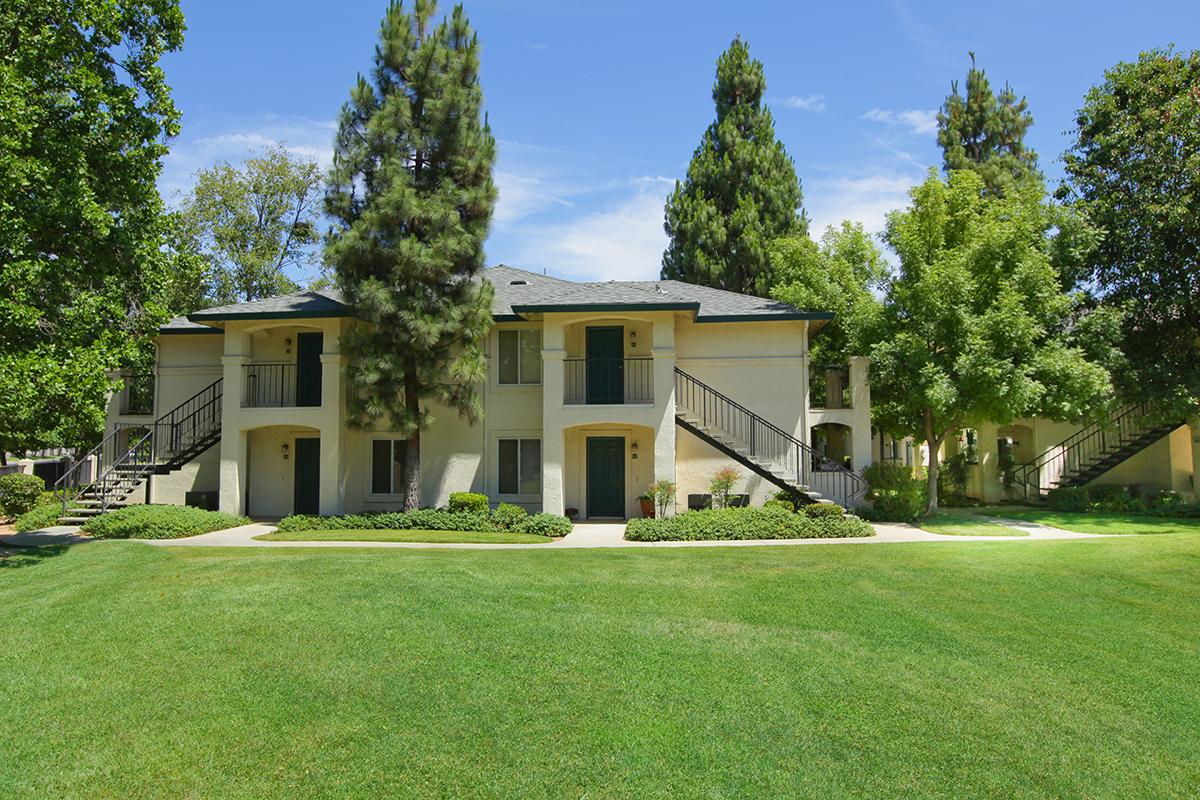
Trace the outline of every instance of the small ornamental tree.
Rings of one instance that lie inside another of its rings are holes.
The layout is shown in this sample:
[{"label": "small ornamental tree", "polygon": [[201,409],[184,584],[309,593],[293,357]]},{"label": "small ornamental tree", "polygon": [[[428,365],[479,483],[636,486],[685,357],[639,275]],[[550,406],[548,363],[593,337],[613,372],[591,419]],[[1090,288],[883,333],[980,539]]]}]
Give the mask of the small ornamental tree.
[{"label": "small ornamental tree", "polygon": [[341,113],[325,207],[336,223],[327,243],[327,258],[359,323],[344,335],[350,424],[368,428],[380,421],[405,435],[405,510],[419,506],[420,468],[420,432],[433,421],[429,401],[437,401],[473,421],[481,412],[476,386],[485,376],[484,344],[491,327],[492,287],[478,277],[483,265],[483,248],[496,196],[492,175],[496,144],[482,116],[478,42],[460,5],[447,20],[434,24],[435,2],[416,0],[410,11],[397,1],[390,4],[383,20],[372,79],[360,77]]},{"label": "small ornamental tree", "polygon": [[976,68],[974,53],[970,53],[971,66],[968,72],[964,94],[960,94],[957,81],[952,82],[951,91],[938,114],[938,142],[943,151],[945,171],[972,169],[979,173],[988,191],[994,194],[1002,193],[1028,178],[1039,176],[1036,152],[1025,147],[1024,136],[1033,122],[1024,97],[1019,99],[1007,84],[999,94],[994,94],[984,71]]},{"label": "small ornamental tree", "polygon": [[766,296],[773,283],[768,249],[770,242],[781,236],[805,234],[808,225],[801,212],[802,193],[793,162],[775,136],[772,115],[762,102],[766,86],[762,63],[750,58],[748,45],[737,37],[719,59],[712,95],[716,105],[716,120],[709,126],[693,156],[684,182],[678,182],[666,205],[665,230],[670,240],[662,261],[662,277],[733,291]]},{"label": "small ornamental tree", "polygon": [[1076,118],[1075,142],[1064,158],[1068,181],[1058,194],[1083,209],[1093,222],[1106,232],[1104,238],[1088,257],[1086,267],[1106,307],[1127,309],[1122,343],[1132,374],[1123,389],[1141,399],[1152,398],[1169,414],[1196,413],[1200,400],[1200,51],[1178,52],[1169,49],[1142,53],[1135,63],[1120,63],[1105,73],[1104,82],[1090,90]]},{"label": "small ornamental tree", "polygon": [[878,426],[926,441],[930,453],[927,512],[938,509],[939,447],[954,431],[988,421],[1004,424],[1016,417],[1037,416],[1074,421],[1086,418],[1107,400],[1112,391],[1107,369],[1093,362],[1069,339],[1072,301],[1061,289],[1053,262],[1055,218],[1037,181],[1025,181],[1000,198],[985,192],[983,180],[974,170],[953,171],[945,182],[934,174],[912,191],[912,206],[890,214],[885,238],[900,260],[899,272],[887,284],[882,313],[871,331],[873,416]]}]

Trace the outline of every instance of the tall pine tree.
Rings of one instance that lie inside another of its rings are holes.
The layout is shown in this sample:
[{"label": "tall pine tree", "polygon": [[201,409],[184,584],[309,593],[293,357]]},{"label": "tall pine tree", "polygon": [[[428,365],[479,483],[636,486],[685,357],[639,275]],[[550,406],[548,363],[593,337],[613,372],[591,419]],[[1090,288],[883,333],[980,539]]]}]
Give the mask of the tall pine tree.
[{"label": "tall pine tree", "polygon": [[762,62],[751,59],[747,44],[738,36],[718,60],[713,95],[717,113],[692,158],[685,181],[678,182],[667,202],[664,226],[670,240],[663,257],[662,278],[676,279],[723,289],[766,296],[773,283],[768,245],[777,237],[807,233],[807,222],[802,213],[802,190],[793,163],[774,133],[773,118],[762,102],[766,86]]},{"label": "tall pine tree", "polygon": [[371,82],[361,76],[341,114],[325,207],[336,223],[325,250],[339,285],[359,322],[346,336],[349,424],[367,428],[381,420],[407,437],[405,457],[405,510],[419,506],[420,432],[432,423],[429,401],[441,402],[473,421],[481,412],[476,386],[485,376],[484,343],[491,326],[491,285],[477,279],[484,262],[483,248],[496,196],[492,175],[496,144],[482,113],[478,42],[460,5],[448,19],[434,25],[435,1],[415,0],[410,11],[400,2],[391,2],[383,19]]},{"label": "tall pine tree", "polygon": [[998,195],[1006,193],[1015,183],[1029,177],[1042,178],[1038,172],[1036,152],[1025,147],[1024,137],[1033,120],[1024,97],[1018,100],[1013,90],[1007,84],[999,94],[994,94],[983,70],[977,69],[974,53],[970,53],[971,65],[967,76],[965,96],[960,94],[957,80],[952,82],[951,91],[938,115],[938,142],[944,152],[944,166],[946,170],[972,169],[980,175],[988,192]]}]

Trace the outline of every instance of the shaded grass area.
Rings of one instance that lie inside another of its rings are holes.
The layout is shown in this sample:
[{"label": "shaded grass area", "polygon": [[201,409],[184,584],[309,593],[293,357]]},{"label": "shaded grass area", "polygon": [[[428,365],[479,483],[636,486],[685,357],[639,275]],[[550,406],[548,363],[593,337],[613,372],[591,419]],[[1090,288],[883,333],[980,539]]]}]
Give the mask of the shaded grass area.
[{"label": "shaded grass area", "polygon": [[335,541],[465,543],[547,543],[552,541],[550,537],[514,532],[480,532],[408,529],[400,530],[312,530],[277,532],[256,536],[255,539],[270,541]]},{"label": "shaded grass area", "polygon": [[1021,509],[989,508],[981,509],[979,513],[995,517],[1029,521],[1075,532],[1101,534],[1155,534],[1200,532],[1200,519],[1178,519],[1136,514],[1101,512],[1063,512],[1039,509]]},{"label": "shaded grass area", "polygon": [[670,797],[1186,797],[1200,784],[1200,639],[1200,535],[1062,541],[601,551],[544,549],[503,551],[157,548],[135,543],[97,541],[2,576],[0,599],[10,624],[0,627],[0,728],[6,732],[0,796],[9,797]]},{"label": "shaded grass area", "polygon": [[918,523],[922,529],[935,534],[960,536],[995,536],[1002,537],[1027,535],[1024,531],[1004,525],[972,513],[944,511],[921,519]]}]

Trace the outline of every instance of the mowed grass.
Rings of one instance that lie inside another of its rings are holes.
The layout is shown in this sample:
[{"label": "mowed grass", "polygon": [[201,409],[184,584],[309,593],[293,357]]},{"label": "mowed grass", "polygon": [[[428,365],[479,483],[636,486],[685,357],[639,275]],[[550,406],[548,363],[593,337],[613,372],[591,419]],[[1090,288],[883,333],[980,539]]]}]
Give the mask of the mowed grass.
[{"label": "mowed grass", "polygon": [[997,508],[983,510],[979,513],[1002,518],[1029,521],[1075,532],[1102,534],[1154,534],[1177,533],[1200,533],[1200,519],[1188,518],[1177,519],[1135,514],[1096,512],[1076,513],[1037,509],[1012,510]]},{"label": "mowed grass", "polygon": [[0,679],[5,753],[0,762],[0,797],[21,797],[378,797],[1184,797],[1200,785],[1200,535],[1068,540],[587,551],[287,550],[160,548],[129,542],[93,542],[0,571]]},{"label": "mowed grass", "polygon": [[279,531],[254,537],[256,539],[270,541],[344,541],[389,542],[459,543],[551,543],[551,538],[538,535],[514,532],[472,532],[416,529],[396,530],[349,530],[329,530]]},{"label": "mowed grass", "polygon": [[1026,536],[1026,532],[968,512],[938,512],[919,521],[920,528],[932,533],[945,535],[964,536]]}]

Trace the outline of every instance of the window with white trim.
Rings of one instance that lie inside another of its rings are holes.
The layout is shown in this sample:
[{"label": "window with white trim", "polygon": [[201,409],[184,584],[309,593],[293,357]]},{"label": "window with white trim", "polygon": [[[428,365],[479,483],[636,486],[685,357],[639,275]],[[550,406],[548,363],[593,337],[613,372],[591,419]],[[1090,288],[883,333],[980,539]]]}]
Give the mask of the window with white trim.
[{"label": "window with white trim", "polygon": [[404,464],[406,456],[407,441],[400,439],[376,439],[372,441],[371,494],[404,494]]},{"label": "window with white trim", "polygon": [[542,382],[541,329],[509,329],[498,331],[498,382],[502,385],[536,385]]},{"label": "window with white trim", "polygon": [[502,495],[536,495],[541,493],[542,486],[541,471],[541,439],[529,439],[505,438],[499,440],[498,493]]}]

